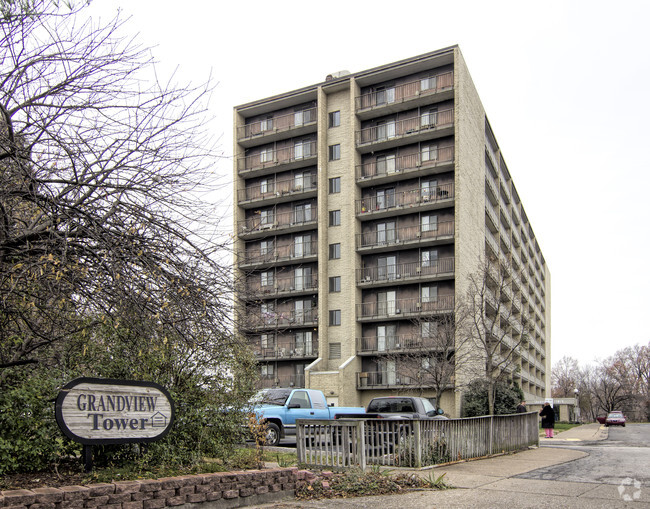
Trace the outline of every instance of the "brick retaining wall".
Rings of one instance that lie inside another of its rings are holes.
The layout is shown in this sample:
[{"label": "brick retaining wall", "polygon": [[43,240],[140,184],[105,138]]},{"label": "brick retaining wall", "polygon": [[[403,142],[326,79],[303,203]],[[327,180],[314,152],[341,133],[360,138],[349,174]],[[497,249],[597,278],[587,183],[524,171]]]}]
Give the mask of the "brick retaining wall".
[{"label": "brick retaining wall", "polygon": [[295,487],[314,479],[313,473],[292,467],[236,472],[224,472],[155,479],[92,484],[85,486],[68,486],[57,488],[38,488],[30,490],[0,491],[0,508],[5,509],[158,509],[181,506],[185,509],[200,508],[204,509],[240,507],[269,502],[295,495]]}]

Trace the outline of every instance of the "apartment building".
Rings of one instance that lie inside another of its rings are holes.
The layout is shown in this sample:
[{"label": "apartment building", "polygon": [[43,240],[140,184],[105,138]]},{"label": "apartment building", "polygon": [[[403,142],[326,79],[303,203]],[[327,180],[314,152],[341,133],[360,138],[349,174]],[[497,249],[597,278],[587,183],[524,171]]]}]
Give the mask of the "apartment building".
[{"label": "apartment building", "polygon": [[[239,332],[247,338],[260,365],[260,387],[289,386],[323,389],[331,404],[362,405],[377,395],[408,392],[433,396],[426,380],[407,375],[399,366],[415,351],[427,350],[427,337],[442,319],[453,318],[456,300],[467,291],[469,277],[485,259],[499,260],[519,273],[508,301],[508,330],[514,341],[525,325],[528,340],[517,352],[512,375],[531,400],[550,396],[550,273],[458,46],[454,46],[361,72],[331,74],[322,83],[234,107],[234,216]],[[459,415],[463,381],[459,371],[438,403],[451,415]]]}]

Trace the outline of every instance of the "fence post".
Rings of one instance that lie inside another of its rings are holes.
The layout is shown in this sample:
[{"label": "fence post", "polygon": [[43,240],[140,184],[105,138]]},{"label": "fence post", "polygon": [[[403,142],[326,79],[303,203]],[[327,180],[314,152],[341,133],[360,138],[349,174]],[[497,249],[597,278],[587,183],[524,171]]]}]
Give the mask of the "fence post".
[{"label": "fence post", "polygon": [[299,422],[296,423],[297,429],[297,461],[299,465],[305,462],[305,452],[304,425]]},{"label": "fence post", "polygon": [[[421,428],[421,422],[419,419],[413,421],[414,429],[414,435],[415,459],[415,464],[416,468],[422,468],[422,451]],[[409,443],[406,439],[404,443]]]},{"label": "fence post", "polygon": [[365,420],[360,420],[358,424],[357,431],[358,440],[357,441],[357,445],[359,452],[359,462],[361,470],[365,472],[366,466],[366,448],[365,425]]},{"label": "fence post", "polygon": [[489,427],[489,438],[488,455],[492,455],[493,453],[493,431],[494,433],[493,426],[493,420],[494,416],[490,414]]}]

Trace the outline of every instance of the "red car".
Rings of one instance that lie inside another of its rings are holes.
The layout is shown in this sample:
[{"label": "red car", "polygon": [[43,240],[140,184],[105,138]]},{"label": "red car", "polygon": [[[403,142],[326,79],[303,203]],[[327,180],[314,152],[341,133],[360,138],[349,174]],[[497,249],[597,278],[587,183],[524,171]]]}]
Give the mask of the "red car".
[{"label": "red car", "polygon": [[605,422],[605,426],[610,426],[619,425],[625,427],[626,423],[626,419],[622,412],[618,411],[611,411],[607,416]]}]

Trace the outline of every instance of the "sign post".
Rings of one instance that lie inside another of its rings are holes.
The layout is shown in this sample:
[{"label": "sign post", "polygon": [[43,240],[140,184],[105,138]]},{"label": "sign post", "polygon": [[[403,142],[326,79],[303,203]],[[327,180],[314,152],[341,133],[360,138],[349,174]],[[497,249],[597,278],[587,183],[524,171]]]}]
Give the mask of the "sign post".
[{"label": "sign post", "polygon": [[99,444],[147,443],[163,438],[170,430],[174,421],[175,412],[173,400],[165,388],[153,382],[90,378],[78,378],[65,385],[60,392],[56,401],[56,421],[63,433],[71,439],[84,445],[84,464],[87,472],[92,469],[92,445]]}]

